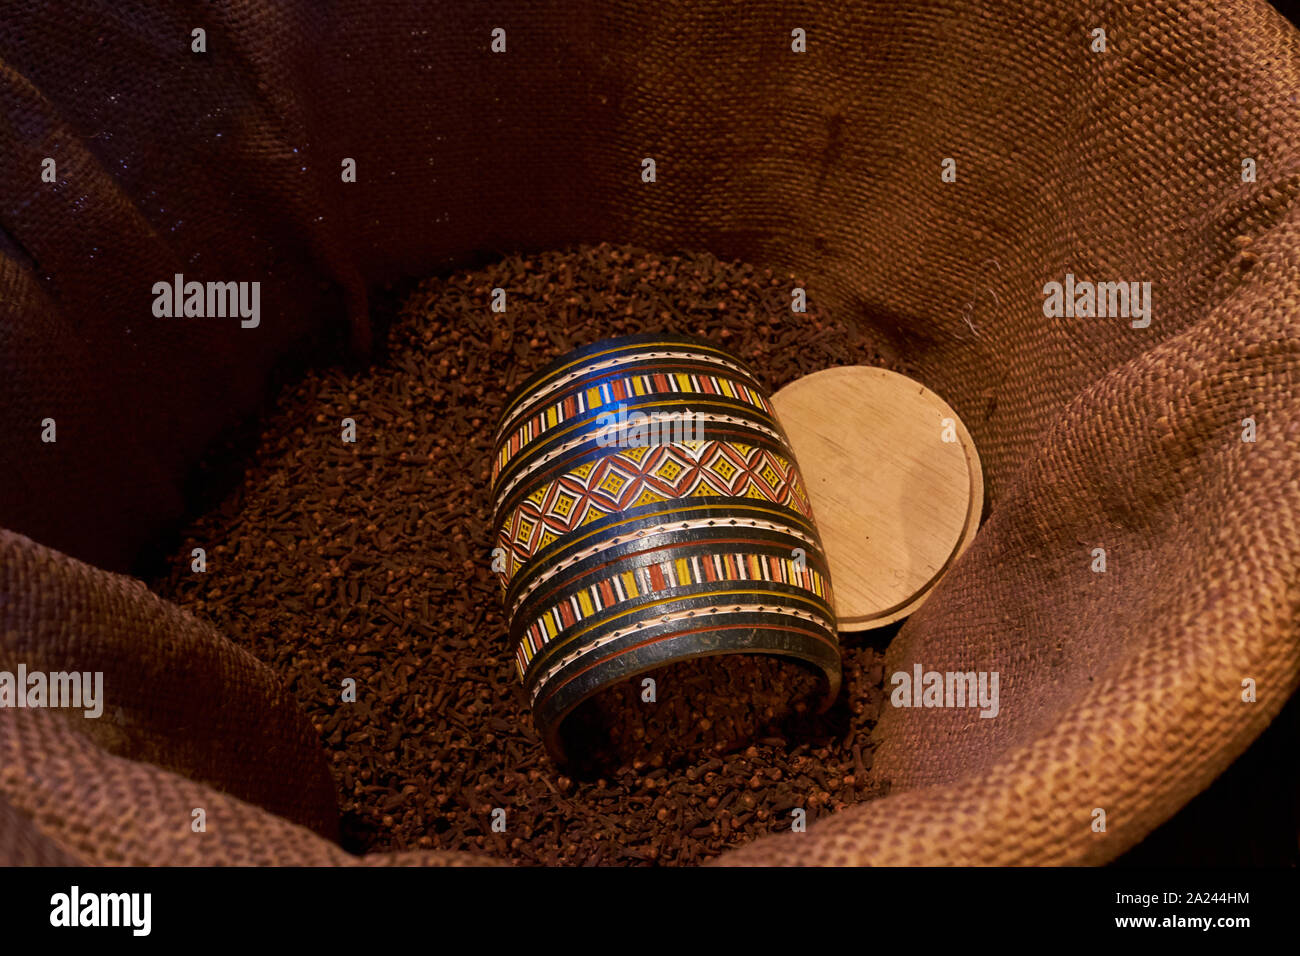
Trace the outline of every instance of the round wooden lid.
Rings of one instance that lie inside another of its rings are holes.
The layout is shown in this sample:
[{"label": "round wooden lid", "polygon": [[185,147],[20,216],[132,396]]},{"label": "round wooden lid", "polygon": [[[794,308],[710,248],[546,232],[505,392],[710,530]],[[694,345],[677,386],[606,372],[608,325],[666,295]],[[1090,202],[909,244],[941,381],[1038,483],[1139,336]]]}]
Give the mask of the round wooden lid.
[{"label": "round wooden lid", "polygon": [[970,435],[953,410],[931,390],[903,375],[874,366],[835,367],[800,378],[774,394],[773,402],[805,481],[831,573],[839,630],[856,631],[883,626],[914,612],[972,539],[978,526],[983,503],[983,481],[979,459]]}]

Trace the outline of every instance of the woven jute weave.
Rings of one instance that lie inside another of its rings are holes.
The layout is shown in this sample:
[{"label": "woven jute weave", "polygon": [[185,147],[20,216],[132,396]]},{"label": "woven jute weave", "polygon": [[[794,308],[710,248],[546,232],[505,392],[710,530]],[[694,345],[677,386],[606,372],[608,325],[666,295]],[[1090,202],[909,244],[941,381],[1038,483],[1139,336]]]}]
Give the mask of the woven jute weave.
[{"label": "woven jute weave", "polygon": [[[999,671],[999,717],[967,709],[886,708],[873,773],[891,784],[890,796],[725,855],[721,863],[1019,864],[1104,862],[1124,852],[1206,786],[1269,724],[1300,681],[1300,35],[1258,0],[1118,5],[956,3],[585,3],[248,2],[206,6],[74,1],[51,11],[0,1],[0,436],[0,542],[0,669],[104,670],[109,712],[97,722],[50,710],[0,711],[0,861],[24,863],[452,863],[476,858],[439,852],[357,860],[336,846],[332,783],[311,727],[270,672],[216,631],[117,573],[185,512],[184,476],[220,430],[257,407],[273,363],[313,336],[345,336],[359,353],[368,348],[367,289],[394,277],[445,270],[485,253],[607,240],[660,248],[699,248],[805,276],[820,308],[852,316],[892,345],[971,427],[987,476],[988,518],[969,550],[892,643],[886,670]],[[150,288],[175,274],[263,282],[262,326],[153,319]],[[1065,277],[1152,283],[1150,327],[1113,317],[1044,317],[1042,286]],[[490,30],[507,27],[508,53],[490,52]],[[807,30],[808,53],[791,52],[791,29]],[[356,159],[357,183],[340,181],[341,159]],[[40,441],[44,418],[58,421],[58,443]],[[193,28],[207,29],[207,53],[191,52]],[[192,809],[206,809],[207,833],[192,833]],[[644,157],[656,159],[656,182],[641,182]],[[44,158],[56,160],[57,182],[40,180]],[[1093,549],[1105,548],[1107,572],[1092,571]],[[1090,49],[1095,27],[1106,30],[1106,52]],[[956,182],[940,179],[944,159],[956,160]],[[1257,441],[1241,441],[1244,419],[1256,421]]]}]

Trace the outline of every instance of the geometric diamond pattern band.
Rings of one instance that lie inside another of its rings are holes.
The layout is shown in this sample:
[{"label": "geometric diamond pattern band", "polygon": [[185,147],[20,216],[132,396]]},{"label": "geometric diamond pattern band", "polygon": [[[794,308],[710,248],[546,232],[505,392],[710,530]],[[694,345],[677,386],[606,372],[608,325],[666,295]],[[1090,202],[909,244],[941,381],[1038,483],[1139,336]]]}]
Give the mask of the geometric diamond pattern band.
[{"label": "geometric diamond pattern band", "polygon": [[500,528],[498,545],[506,550],[506,568],[499,574],[504,592],[516,572],[538,551],[562,535],[606,515],[675,499],[711,497],[755,498],[789,507],[810,519],[811,509],[800,475],[788,459],[766,449],[721,441],[688,442],[684,448],[666,445],[615,450],[601,458],[584,463],[531,491]]}]

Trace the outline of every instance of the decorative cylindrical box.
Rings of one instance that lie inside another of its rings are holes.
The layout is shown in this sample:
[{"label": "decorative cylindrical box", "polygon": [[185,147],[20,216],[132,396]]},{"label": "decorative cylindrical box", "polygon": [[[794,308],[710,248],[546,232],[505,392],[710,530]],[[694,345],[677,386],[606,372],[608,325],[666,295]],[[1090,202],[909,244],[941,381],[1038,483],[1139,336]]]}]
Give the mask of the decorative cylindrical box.
[{"label": "decorative cylindrical box", "polygon": [[740,360],[714,345],[678,336],[640,335],[609,340],[574,351],[524,382],[507,402],[494,438],[493,478],[498,574],[508,615],[514,661],[540,733],[553,757],[566,760],[558,727],[573,708],[605,687],[674,661],[729,653],[767,653],[801,660],[824,676],[822,707],[838,695],[841,665],[829,575],[803,481],[769,399],[753,374]]}]

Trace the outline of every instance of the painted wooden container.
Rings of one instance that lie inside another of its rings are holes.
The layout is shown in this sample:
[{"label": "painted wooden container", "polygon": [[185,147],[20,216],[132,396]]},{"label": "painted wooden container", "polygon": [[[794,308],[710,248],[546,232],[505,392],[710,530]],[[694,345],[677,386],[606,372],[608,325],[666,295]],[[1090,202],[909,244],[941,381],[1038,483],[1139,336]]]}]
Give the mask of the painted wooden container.
[{"label": "painted wooden container", "polygon": [[577,350],[525,381],[506,403],[494,440],[493,480],[498,574],[508,615],[515,664],[539,731],[556,760],[566,760],[558,728],[574,707],[603,688],[677,660],[718,654],[767,653],[797,659],[818,668],[824,677],[823,707],[838,694],[841,673],[831,583],[804,484],[770,401],[751,370],[717,346],[678,336],[642,335],[609,340]]}]

